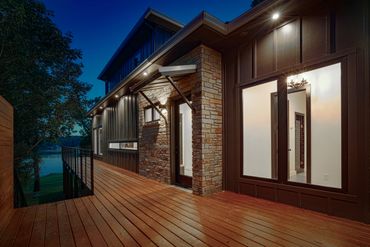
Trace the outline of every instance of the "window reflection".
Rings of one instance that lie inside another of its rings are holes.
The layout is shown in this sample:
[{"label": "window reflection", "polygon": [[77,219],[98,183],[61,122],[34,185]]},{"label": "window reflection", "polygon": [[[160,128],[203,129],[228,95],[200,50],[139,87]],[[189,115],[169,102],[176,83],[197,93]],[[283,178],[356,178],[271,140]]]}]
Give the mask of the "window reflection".
[{"label": "window reflection", "polygon": [[[289,160],[288,165],[288,179],[295,182],[306,183],[337,188],[341,188],[341,99],[341,68],[339,63],[333,65],[291,76],[287,78],[288,86],[288,144],[288,156]],[[296,87],[290,82],[294,81],[298,84]],[[303,80],[307,82],[299,85]]]}]

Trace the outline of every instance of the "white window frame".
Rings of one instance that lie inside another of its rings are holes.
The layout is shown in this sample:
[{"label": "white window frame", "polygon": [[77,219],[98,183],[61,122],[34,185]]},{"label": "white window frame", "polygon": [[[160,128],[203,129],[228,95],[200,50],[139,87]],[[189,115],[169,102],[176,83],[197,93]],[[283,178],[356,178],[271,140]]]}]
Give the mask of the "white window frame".
[{"label": "white window frame", "polygon": [[98,134],[98,155],[102,156],[103,155],[102,148],[102,127],[100,127],[97,129],[98,131],[97,130]]},{"label": "white window frame", "polygon": [[144,110],[144,123],[148,123],[155,122],[160,120],[160,113],[154,108],[156,107],[145,107]]}]

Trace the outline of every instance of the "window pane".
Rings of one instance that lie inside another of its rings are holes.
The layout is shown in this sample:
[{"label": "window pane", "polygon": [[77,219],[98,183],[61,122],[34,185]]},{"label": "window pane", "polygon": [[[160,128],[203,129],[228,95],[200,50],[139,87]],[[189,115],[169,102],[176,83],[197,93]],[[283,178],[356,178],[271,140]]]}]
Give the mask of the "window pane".
[{"label": "window pane", "polygon": [[120,147],[120,143],[109,143],[109,148],[112,149],[119,149]]},{"label": "window pane", "polygon": [[185,103],[179,104],[179,134],[178,132],[179,138],[179,163],[180,169],[179,174],[185,176],[192,177],[192,155],[193,151],[192,146],[192,111],[190,107]]},{"label": "window pane", "polygon": [[98,140],[97,129],[94,129],[93,132],[94,144],[94,148],[93,146],[94,150],[94,154],[95,154],[99,153],[97,152]]},{"label": "window pane", "polygon": [[120,143],[120,149],[129,150],[137,150],[137,142],[124,142]]},{"label": "window pane", "polygon": [[99,136],[99,141],[98,145],[99,145],[98,149],[99,155],[103,155],[102,150],[103,143],[102,136],[102,128],[99,128],[99,132],[98,130]]},{"label": "window pane", "polygon": [[152,108],[147,108],[145,109],[144,110],[144,120],[145,122],[149,122],[152,121]]},{"label": "window pane", "polygon": [[153,121],[155,121],[160,119],[160,115],[157,110],[156,111],[153,107]]},{"label": "window pane", "polygon": [[341,188],[341,80],[341,68],[339,63],[333,65],[295,75],[288,77],[288,106],[289,111],[288,118],[289,129],[288,133],[289,147],[288,152],[289,162],[288,177],[290,181],[306,183],[330,187]]},{"label": "window pane", "polygon": [[270,82],[244,89],[242,93],[243,107],[243,175],[265,178],[277,178],[277,118],[277,81]]}]

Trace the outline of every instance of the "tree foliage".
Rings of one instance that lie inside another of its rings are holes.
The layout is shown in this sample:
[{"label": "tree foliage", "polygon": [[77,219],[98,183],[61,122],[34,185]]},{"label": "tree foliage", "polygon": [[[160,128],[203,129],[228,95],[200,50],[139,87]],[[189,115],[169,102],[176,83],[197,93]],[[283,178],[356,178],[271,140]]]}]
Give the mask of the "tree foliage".
[{"label": "tree foliage", "polygon": [[82,55],[80,50],[71,48],[72,37],[71,33],[63,34],[52,21],[52,12],[48,11],[42,3],[34,0],[0,0],[0,94],[13,105],[15,114],[14,130],[15,140],[15,154],[16,160],[32,157],[36,146],[43,141],[54,141],[59,137],[72,135],[76,126],[81,126],[81,135],[89,134],[89,127],[86,123],[86,110],[96,101],[87,99],[86,95],[92,85],[80,81],[79,76],[81,75],[83,66],[81,62]]}]

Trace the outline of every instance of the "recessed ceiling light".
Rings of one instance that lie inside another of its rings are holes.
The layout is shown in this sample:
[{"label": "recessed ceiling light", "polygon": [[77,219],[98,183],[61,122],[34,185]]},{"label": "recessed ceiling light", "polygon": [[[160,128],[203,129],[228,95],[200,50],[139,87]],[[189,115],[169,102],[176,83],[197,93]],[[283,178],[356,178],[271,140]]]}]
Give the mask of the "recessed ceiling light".
[{"label": "recessed ceiling light", "polygon": [[119,95],[117,94],[115,94],[115,98],[119,98]]},{"label": "recessed ceiling light", "polygon": [[143,74],[145,76],[149,75],[148,74],[148,72],[144,71]]},{"label": "recessed ceiling light", "polygon": [[273,13],[273,14],[271,18],[273,19],[271,20],[277,20],[280,16],[281,15],[277,12]]},{"label": "recessed ceiling light", "polygon": [[101,107],[100,105],[99,109],[103,109],[102,105]]}]

